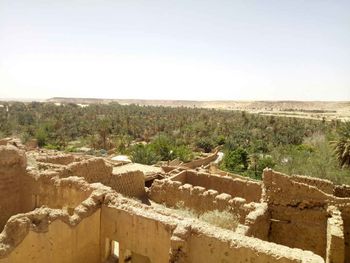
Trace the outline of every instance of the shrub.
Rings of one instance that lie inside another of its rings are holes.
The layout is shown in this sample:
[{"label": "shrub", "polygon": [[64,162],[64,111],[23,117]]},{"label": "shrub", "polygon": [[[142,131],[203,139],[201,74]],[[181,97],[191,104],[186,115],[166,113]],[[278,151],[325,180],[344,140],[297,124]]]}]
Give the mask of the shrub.
[{"label": "shrub", "polygon": [[174,154],[175,158],[179,158],[182,162],[188,162],[192,160],[194,156],[192,150],[185,146],[186,145],[182,145],[174,148]]},{"label": "shrub", "polygon": [[202,149],[207,153],[211,152],[214,147],[214,144],[212,140],[208,138],[204,137],[206,138],[202,138],[197,141],[196,146]]},{"label": "shrub", "polygon": [[243,172],[247,170],[248,164],[248,155],[247,151],[241,148],[237,148],[237,149],[231,151],[227,151],[224,156],[223,160],[221,164],[221,168],[233,172],[239,172],[237,173]]},{"label": "shrub", "polygon": [[157,155],[149,145],[145,145],[139,144],[137,145],[135,145],[131,151],[131,158],[133,162],[150,165],[153,164],[157,163],[161,158],[161,157]]}]

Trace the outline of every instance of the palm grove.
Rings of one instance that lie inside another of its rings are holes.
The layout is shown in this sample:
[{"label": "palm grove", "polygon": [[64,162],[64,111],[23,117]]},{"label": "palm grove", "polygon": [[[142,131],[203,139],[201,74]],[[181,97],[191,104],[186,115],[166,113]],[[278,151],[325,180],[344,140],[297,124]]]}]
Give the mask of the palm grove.
[{"label": "palm grove", "polygon": [[75,151],[78,147],[87,146],[92,148],[92,154],[102,154],[110,150],[117,153],[129,154],[135,162],[152,164],[177,158],[185,162],[192,160],[202,152],[209,152],[219,145],[224,153],[224,158],[220,165],[221,169],[259,179],[264,168],[269,167],[290,174],[301,174],[329,179],[337,183],[350,183],[350,124],[336,120],[329,122],[316,120],[291,118],[250,114],[246,112],[180,107],[175,108],[131,105],[121,105],[117,103],[103,104],[92,104],[87,107],[80,107],[74,104],[65,104],[58,106],[51,103],[37,103],[4,102],[0,110],[0,137],[19,136],[24,142],[32,138],[37,138],[40,147],[70,151]]}]

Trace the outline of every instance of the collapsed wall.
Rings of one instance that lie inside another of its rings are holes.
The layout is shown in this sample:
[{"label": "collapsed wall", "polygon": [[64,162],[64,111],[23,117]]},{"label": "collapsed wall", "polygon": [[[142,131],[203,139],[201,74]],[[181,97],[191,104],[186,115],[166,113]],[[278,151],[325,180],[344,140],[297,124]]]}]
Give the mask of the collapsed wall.
[{"label": "collapsed wall", "polygon": [[[120,253],[121,257],[128,251],[143,259],[141,262],[150,262],[154,263],[175,262],[201,263],[224,262],[230,263],[241,262],[324,262],[322,258],[310,252],[294,249],[253,238],[235,234],[231,231],[211,226],[196,219],[186,219],[160,211],[155,208],[151,208],[145,209],[143,205],[136,203],[132,200],[124,201],[110,196],[106,198],[107,203],[102,207],[101,218],[102,222],[101,229],[101,251],[104,251],[102,261],[107,259],[111,251],[111,242],[115,241],[119,242]],[[122,257],[119,262],[125,262]]]},{"label": "collapsed wall", "polygon": [[82,262],[93,263],[100,262],[100,208],[103,201],[104,192],[109,190],[102,186],[93,186],[91,195],[77,206],[71,214],[64,210],[47,208],[43,207],[28,213],[16,215],[10,218],[0,236],[0,263],[21,262],[34,262],[38,263],[55,262]]},{"label": "collapsed wall", "polygon": [[[325,258],[333,258],[330,262],[344,262],[334,259],[345,257],[345,262],[349,262],[349,241],[347,220],[348,216],[347,210],[350,205],[350,198],[341,198],[333,195],[334,191],[334,187],[330,182],[325,180],[308,178],[297,176],[289,176],[266,169],[263,175],[263,182],[264,188],[263,201],[267,202],[271,220],[269,235],[269,241],[289,246],[309,250]],[[335,219],[329,219],[335,216],[334,209],[329,208],[334,206],[342,216],[337,216],[337,222],[342,226],[336,229],[344,234],[334,237]],[[337,257],[334,257],[334,244],[331,242],[344,243],[344,248],[338,245]]]},{"label": "collapsed wall", "polygon": [[84,178],[87,182],[91,183],[95,183],[99,182],[105,185],[110,187],[120,193],[126,196],[133,197],[142,198],[145,194],[145,181],[144,174],[140,171],[128,171],[121,173],[114,173],[111,165],[107,164],[103,158],[91,158],[86,160],[71,162],[67,166],[61,167],[60,171],[58,176],[66,178],[68,177],[75,176]]}]

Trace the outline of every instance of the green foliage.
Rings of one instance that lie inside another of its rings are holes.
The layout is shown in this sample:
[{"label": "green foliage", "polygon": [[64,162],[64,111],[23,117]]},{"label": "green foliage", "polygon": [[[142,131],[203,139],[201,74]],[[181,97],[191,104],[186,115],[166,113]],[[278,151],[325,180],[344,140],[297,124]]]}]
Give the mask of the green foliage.
[{"label": "green foliage", "polygon": [[175,157],[178,158],[179,158],[180,161],[184,162],[188,162],[192,160],[194,156],[194,155],[191,149],[184,145],[182,145],[180,146],[175,147],[173,152]]},{"label": "green foliage", "polygon": [[[66,104],[59,106],[49,103],[34,103],[2,102],[10,111],[0,108],[0,137],[13,136],[21,136],[25,141],[37,137],[40,147],[46,146],[59,149],[69,149],[70,141],[81,141],[83,146],[91,146],[93,154],[105,154],[101,149],[108,150],[114,148],[116,152],[129,154],[133,153],[135,160],[144,163],[154,163],[160,160],[170,160],[178,158],[186,162],[192,158],[192,149],[200,148],[207,152],[211,151],[218,145],[224,145],[223,150],[226,154],[220,168],[258,178],[263,166],[272,166],[276,164],[275,169],[287,173],[295,173],[327,178],[337,183],[347,183],[350,176],[350,169],[346,168],[348,161],[349,143],[343,138],[349,138],[350,129],[345,128],[350,124],[344,124],[336,120],[331,122],[314,120],[261,115],[235,111],[227,111],[179,107],[178,108],[112,104],[92,104],[87,107],[82,108],[74,104]],[[335,141],[339,142],[335,155],[329,141]],[[149,143],[141,149],[131,145],[139,142]],[[237,152],[230,153],[240,148],[245,150],[244,158]],[[251,159],[254,155],[258,156],[255,160]]]},{"label": "green foliage", "polygon": [[50,150],[60,150],[60,147],[57,145],[48,144],[43,147]]},{"label": "green foliage", "polygon": [[220,135],[216,137],[215,140],[216,144],[219,145],[224,145],[226,141],[226,137],[224,135]]},{"label": "green foliage", "polygon": [[336,159],[333,154],[333,149],[323,135],[312,143],[311,150],[307,147],[294,146],[290,145],[277,147],[272,153],[272,157],[276,162],[276,170],[289,174],[295,174],[311,176],[327,179],[337,183],[350,183],[350,172],[345,170],[340,170]]},{"label": "green foliage", "polygon": [[43,128],[39,128],[35,133],[35,138],[36,138],[38,142],[38,146],[41,147],[45,146],[47,143],[48,139],[48,135],[47,131]]},{"label": "green foliage", "polygon": [[162,161],[166,161],[174,159],[175,155],[174,154],[173,148],[174,146],[170,138],[163,134],[158,136],[151,142],[150,146],[159,157],[160,155],[160,157]]},{"label": "green foliage", "polygon": [[197,141],[196,146],[204,150],[204,152],[208,153],[211,152],[214,147],[214,143],[210,138],[204,137],[205,138],[201,138]]},{"label": "green foliage", "polygon": [[332,143],[334,147],[334,152],[341,168],[350,168],[350,122],[348,122],[343,124],[343,125],[338,132],[339,138],[337,141],[333,141]]},{"label": "green foliage", "polygon": [[223,159],[221,164],[221,168],[232,172],[241,173],[247,170],[248,164],[248,152],[242,148],[238,148],[230,151],[226,151]]},{"label": "green foliage", "polygon": [[131,151],[131,157],[133,162],[150,165],[157,163],[161,158],[160,156],[156,154],[152,148],[148,145],[138,144],[133,147]]}]

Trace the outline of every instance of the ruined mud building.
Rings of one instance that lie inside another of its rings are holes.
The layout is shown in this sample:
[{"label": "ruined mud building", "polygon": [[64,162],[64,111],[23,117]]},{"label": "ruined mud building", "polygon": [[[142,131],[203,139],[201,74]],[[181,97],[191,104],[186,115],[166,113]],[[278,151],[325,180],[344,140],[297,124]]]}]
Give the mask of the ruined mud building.
[{"label": "ruined mud building", "polygon": [[[301,176],[289,176],[265,169],[262,182],[235,175],[228,174],[216,169],[197,169],[211,163],[216,157],[216,153],[188,164],[172,163],[162,168],[161,173],[151,171],[145,176],[143,172],[135,170],[119,172],[110,161],[100,158],[24,150],[11,145],[2,145],[0,149],[0,233],[0,263],[27,262],[82,262],[86,263],[109,262],[157,263],[176,262],[208,263],[223,262],[330,262],[339,263],[350,262],[350,186],[337,186],[326,180]],[[199,214],[214,210],[226,211],[239,221],[234,229],[225,229],[203,221],[198,218],[187,217],[177,213],[176,206],[180,201],[184,207],[195,211]]]}]

